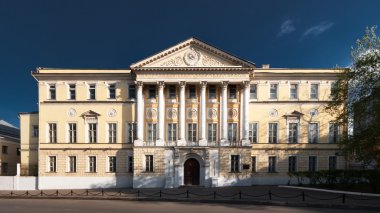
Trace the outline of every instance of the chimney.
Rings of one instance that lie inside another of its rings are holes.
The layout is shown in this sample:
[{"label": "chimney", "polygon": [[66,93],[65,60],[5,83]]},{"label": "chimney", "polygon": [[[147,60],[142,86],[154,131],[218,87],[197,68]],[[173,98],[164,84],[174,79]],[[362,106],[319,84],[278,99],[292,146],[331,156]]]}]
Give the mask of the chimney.
[{"label": "chimney", "polygon": [[265,69],[269,69],[270,68],[270,64],[262,64],[262,68]]}]

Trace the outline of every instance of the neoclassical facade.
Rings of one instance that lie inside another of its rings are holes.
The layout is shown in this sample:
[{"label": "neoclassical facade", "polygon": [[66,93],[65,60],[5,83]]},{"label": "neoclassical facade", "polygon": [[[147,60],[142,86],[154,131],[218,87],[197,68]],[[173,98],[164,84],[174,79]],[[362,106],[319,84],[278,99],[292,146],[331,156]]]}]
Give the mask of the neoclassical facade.
[{"label": "neoclassical facade", "polygon": [[130,69],[119,70],[65,69],[39,68],[31,74],[38,81],[39,103],[39,113],[20,113],[22,136],[21,145],[21,170],[23,175],[39,175],[39,189],[68,188],[130,187],[138,188],[161,187],[171,188],[186,185],[217,186],[271,184],[284,184],[288,182],[287,172],[292,171],[337,169],[346,167],[346,162],[337,144],[341,128],[332,122],[333,118],[323,110],[323,105],[329,102],[331,84],[337,79],[338,71],[330,69],[274,69],[266,65],[258,69],[254,63],[241,59],[194,38],[190,38],[157,54],[131,65]]}]

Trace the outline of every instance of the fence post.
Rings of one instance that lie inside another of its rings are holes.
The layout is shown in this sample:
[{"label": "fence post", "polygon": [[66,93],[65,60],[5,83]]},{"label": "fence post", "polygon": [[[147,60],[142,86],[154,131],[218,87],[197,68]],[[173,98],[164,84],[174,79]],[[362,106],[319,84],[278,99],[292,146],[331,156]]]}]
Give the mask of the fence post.
[{"label": "fence post", "polygon": [[28,189],[26,192],[27,197],[29,194]]},{"label": "fence post", "polygon": [[216,198],[216,191],[214,191],[214,201]]},{"label": "fence post", "polygon": [[73,190],[71,190],[70,193],[71,196],[73,196]]},{"label": "fence post", "polygon": [[121,196],[122,195],[122,191],[120,189],[119,191],[119,195]]},{"label": "fence post", "polygon": [[159,193],[161,199],[162,196],[162,191],[160,189]]},{"label": "fence post", "polygon": [[186,191],[187,195],[187,198],[189,198],[189,190]]},{"label": "fence post", "polygon": [[344,205],[346,196],[344,193],[342,196],[342,202]]},{"label": "fence post", "polygon": [[302,201],[305,201],[305,192],[303,190],[302,195]]},{"label": "fence post", "polygon": [[242,198],[242,194],[240,190],[239,192],[239,198],[241,201]]},{"label": "fence post", "polygon": [[58,198],[59,193],[57,189],[56,191],[56,195]]},{"label": "fence post", "polygon": [[137,197],[140,197],[140,190],[138,190],[137,193]]},{"label": "fence post", "polygon": [[88,188],[86,191],[86,196],[88,196],[89,192],[88,193]]},{"label": "fence post", "polygon": [[102,196],[104,196],[104,189],[102,189]]},{"label": "fence post", "polygon": [[13,196],[13,191],[11,191],[11,196]]},{"label": "fence post", "polygon": [[41,190],[40,193],[41,196],[43,196],[43,190]]},{"label": "fence post", "polygon": [[269,193],[269,200],[272,200],[272,194],[270,190]]}]

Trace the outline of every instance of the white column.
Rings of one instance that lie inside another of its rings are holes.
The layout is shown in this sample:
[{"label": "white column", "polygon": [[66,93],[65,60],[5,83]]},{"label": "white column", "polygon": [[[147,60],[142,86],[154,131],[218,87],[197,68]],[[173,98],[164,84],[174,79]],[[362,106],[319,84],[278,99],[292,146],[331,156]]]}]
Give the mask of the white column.
[{"label": "white column", "polygon": [[158,83],[157,81],[158,87],[158,110],[159,113],[158,118],[158,139],[156,142],[156,146],[164,146],[164,142],[165,122],[165,107],[164,88],[164,81],[159,81]]},{"label": "white column", "polygon": [[144,108],[143,89],[143,82],[141,81],[136,81],[135,83],[137,87],[137,103],[136,107],[137,115],[137,140],[135,140],[134,145],[137,146],[143,146],[144,136]]},{"label": "white column", "polygon": [[242,119],[243,129],[242,146],[250,146],[249,135],[249,108],[250,90],[250,82],[248,81],[244,81],[243,83],[244,93],[243,102],[242,100],[243,106],[243,121]]},{"label": "white column", "polygon": [[185,124],[186,120],[185,119],[185,93],[186,83],[185,81],[181,81],[180,83],[179,81],[180,95],[179,93],[180,98],[179,115],[179,140],[177,144],[179,146],[184,146],[186,145],[185,132]]},{"label": "white column", "polygon": [[199,145],[202,146],[207,146],[206,131],[206,92],[207,82],[205,81],[201,81],[200,86],[201,84],[200,99],[200,136]]},{"label": "white column", "polygon": [[220,135],[222,136],[221,141],[221,146],[229,146],[228,135],[228,130],[227,115],[228,117],[227,108],[227,93],[228,81],[222,81],[221,84],[221,91],[222,95],[221,106],[221,113],[222,117],[221,122],[222,123],[221,128],[222,126],[221,130],[222,134]]}]

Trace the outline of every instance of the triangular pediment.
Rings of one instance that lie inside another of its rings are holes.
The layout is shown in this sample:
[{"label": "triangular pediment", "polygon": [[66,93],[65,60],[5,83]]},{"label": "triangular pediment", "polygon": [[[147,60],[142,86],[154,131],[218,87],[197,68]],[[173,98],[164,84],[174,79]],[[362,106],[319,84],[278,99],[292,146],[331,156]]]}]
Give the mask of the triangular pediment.
[{"label": "triangular pediment", "polygon": [[187,40],[147,58],[136,63],[131,66],[132,70],[133,68],[166,67],[246,67],[255,67],[254,63],[241,59],[226,52],[216,48],[210,45],[195,38],[191,38]]},{"label": "triangular pediment", "polygon": [[81,114],[81,117],[96,117],[101,115],[91,110],[89,110]]}]

